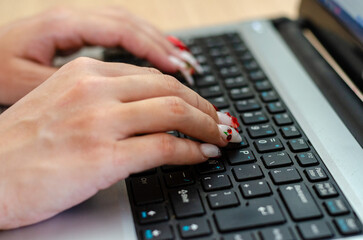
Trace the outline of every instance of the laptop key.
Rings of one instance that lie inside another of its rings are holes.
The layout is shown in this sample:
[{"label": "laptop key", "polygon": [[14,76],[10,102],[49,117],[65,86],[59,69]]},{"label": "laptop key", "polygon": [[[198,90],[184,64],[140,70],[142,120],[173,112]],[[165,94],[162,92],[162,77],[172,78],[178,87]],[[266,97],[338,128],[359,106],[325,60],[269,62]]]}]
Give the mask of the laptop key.
[{"label": "laptop key", "polygon": [[256,179],[261,178],[264,176],[260,168],[257,164],[245,164],[247,165],[242,165],[238,167],[233,168],[232,171],[237,181],[242,181]]},{"label": "laptop key", "polygon": [[252,98],[254,97],[253,93],[249,87],[244,87],[240,88],[234,88],[229,91],[230,95],[230,97],[234,100],[240,100],[245,99]]},{"label": "laptop key", "polygon": [[299,139],[295,139],[288,141],[288,144],[291,150],[291,151],[298,152],[310,150],[310,148],[304,139],[300,138]]},{"label": "laptop key", "polygon": [[264,196],[272,194],[272,192],[269,185],[266,181],[262,180],[254,180],[256,181],[252,181],[246,182],[240,185],[240,189],[242,194],[245,198],[252,198]]},{"label": "laptop key", "polygon": [[295,167],[288,167],[286,168],[281,168],[274,170],[272,170],[269,174],[275,184],[283,184],[301,181],[302,179],[298,171]]},{"label": "laptop key", "polygon": [[229,151],[227,152],[229,163],[232,165],[242,164],[249,163],[256,161],[256,159],[253,153],[250,149],[242,149],[238,151]]},{"label": "laptop key", "polygon": [[285,152],[278,152],[276,153],[264,154],[262,157],[263,162],[267,169],[268,168],[272,168],[281,167],[285,166],[292,165],[292,162],[290,156]]},{"label": "laptop key", "polygon": [[247,86],[247,82],[244,77],[240,76],[235,77],[227,78],[224,81],[226,88],[230,89],[233,88],[238,88],[242,87]]},{"label": "laptop key", "polygon": [[249,99],[247,100],[241,100],[236,102],[235,105],[236,108],[238,112],[243,112],[257,110],[261,109],[261,105],[254,99]]},{"label": "laptop key", "polygon": [[268,122],[268,119],[265,114],[261,111],[258,111],[254,112],[249,112],[241,114],[241,116],[243,123],[248,125],[251,124],[255,124]]},{"label": "laptop key", "polygon": [[219,109],[229,108],[229,104],[226,98],[224,97],[219,97],[215,98],[208,98],[208,101]]},{"label": "laptop key", "polygon": [[271,198],[261,198],[250,202],[246,207],[246,205],[231,209],[227,209],[221,210],[215,213],[215,219],[218,229],[222,232],[226,232],[238,230],[249,229],[269,225],[277,224],[285,222],[285,219],[281,212],[280,208],[277,203],[275,199]]},{"label": "laptop key", "polygon": [[275,121],[276,125],[281,126],[286,125],[294,123],[293,122],[289,115],[290,114],[284,113],[282,114],[275,114],[273,117],[274,123]]},{"label": "laptop key", "polygon": [[266,76],[263,71],[259,69],[260,70],[256,70],[249,73],[249,78],[253,81],[257,81],[266,79]]},{"label": "laptop key", "polygon": [[328,200],[324,202],[324,205],[328,212],[331,216],[343,215],[348,213],[350,212],[345,203],[342,199],[331,199],[333,200]]},{"label": "laptop key", "polygon": [[207,196],[209,204],[212,209],[217,209],[230,207],[237,206],[239,205],[239,201],[237,197],[235,192],[229,190],[227,191],[219,192],[208,194],[208,196]]},{"label": "laptop key", "polygon": [[225,234],[222,238],[222,240],[255,240],[255,239],[252,235],[251,233],[242,232],[240,233],[233,233],[226,235]]},{"label": "laptop key", "polygon": [[322,216],[322,214],[315,202],[312,196],[304,184],[293,184],[285,186],[279,188],[279,191],[290,214],[293,219],[297,221],[305,220],[309,219],[318,218]]},{"label": "laptop key", "polygon": [[267,105],[267,109],[270,113],[275,114],[273,113],[278,113],[285,112],[285,109],[281,102],[277,101],[279,102],[275,102],[269,103]]},{"label": "laptop key", "polygon": [[170,198],[173,208],[174,211],[177,218],[182,218],[194,216],[203,215],[205,211],[204,210],[199,194],[197,189],[193,187],[186,187],[170,191]]},{"label": "laptop key", "polygon": [[215,85],[219,82],[217,80],[213,75],[207,75],[200,77],[196,78],[196,85],[199,87],[205,87]]},{"label": "laptop key", "polygon": [[144,207],[140,208],[137,209],[137,214],[139,223],[142,224],[153,223],[158,222],[165,221],[169,219],[168,213],[165,207],[161,204],[154,204],[152,205],[148,205]]},{"label": "laptop key", "polygon": [[321,167],[313,167],[305,170],[305,173],[308,179],[312,182],[320,181],[328,179],[328,177],[325,172]]},{"label": "laptop key", "polygon": [[292,234],[289,228],[287,227],[275,227],[273,228],[261,230],[259,234],[262,240],[294,240],[295,238]]},{"label": "laptop key", "polygon": [[281,142],[278,138],[274,137],[272,138],[267,138],[258,140],[254,142],[254,144],[257,150],[262,153],[276,151],[284,149],[284,148]]},{"label": "laptop key", "polygon": [[197,165],[196,167],[198,172],[201,174],[205,174],[212,173],[221,172],[225,170],[224,165],[222,161],[217,159],[208,159],[207,161]]},{"label": "laptop key", "polygon": [[314,188],[317,194],[320,198],[326,198],[335,197],[339,195],[334,186],[334,185],[328,182],[323,182],[325,183],[318,183],[314,185]]},{"label": "laptop key", "polygon": [[131,179],[131,183],[134,199],[136,204],[139,205],[154,203],[160,202],[164,200],[160,184],[157,176],[143,176],[145,177],[141,177],[133,178]]},{"label": "laptop key", "polygon": [[271,90],[272,87],[270,82],[268,80],[265,80],[261,81],[255,82],[255,89],[260,92],[263,91]]},{"label": "laptop key", "polygon": [[277,101],[278,99],[277,93],[273,90],[269,90],[271,91],[264,91],[260,93],[260,97],[263,102],[270,102]]},{"label": "laptop key", "polygon": [[174,239],[174,237],[170,226],[166,224],[160,224],[153,226],[149,226],[143,230],[142,230],[141,234],[142,234],[144,240],[170,240]]},{"label": "laptop key", "polygon": [[324,239],[333,237],[333,234],[326,222],[322,221],[313,221],[315,222],[302,223],[298,225],[298,229],[300,233],[304,240]]},{"label": "laptop key", "polygon": [[317,159],[314,154],[315,153],[309,152],[305,152],[307,153],[300,153],[296,155],[296,158],[300,166],[301,166],[305,167],[319,164],[319,163]]},{"label": "laptop key", "polygon": [[167,186],[170,187],[178,187],[192,184],[194,183],[194,179],[192,173],[189,171],[182,171],[178,172],[174,172],[163,175]]},{"label": "laptop key", "polygon": [[251,138],[256,138],[272,136],[276,134],[276,133],[273,127],[269,124],[264,124],[262,125],[256,125],[248,127],[247,130]]},{"label": "laptop key", "polygon": [[192,220],[185,220],[180,222],[179,225],[179,229],[180,233],[183,238],[192,238],[206,236],[211,234],[212,232],[208,221],[204,219],[194,219]]},{"label": "laptop key", "polygon": [[338,218],[334,220],[334,222],[338,229],[341,234],[346,235],[351,235],[359,233],[361,233],[362,229],[361,230],[362,226],[361,225],[355,218],[351,217],[341,217],[343,218]]},{"label": "laptop key", "polygon": [[217,85],[213,85],[215,86],[212,86],[205,88],[200,89],[200,95],[205,98],[217,97],[223,95],[222,89]]},{"label": "laptop key", "polygon": [[300,137],[301,135],[301,134],[297,128],[293,125],[291,126],[286,126],[281,128],[280,130],[282,134],[283,137],[286,138],[293,138]]},{"label": "laptop key", "polygon": [[224,174],[216,174],[214,175],[213,175],[202,177],[201,182],[203,187],[205,191],[211,191],[223,189],[228,188],[230,188],[232,185],[228,175]]}]

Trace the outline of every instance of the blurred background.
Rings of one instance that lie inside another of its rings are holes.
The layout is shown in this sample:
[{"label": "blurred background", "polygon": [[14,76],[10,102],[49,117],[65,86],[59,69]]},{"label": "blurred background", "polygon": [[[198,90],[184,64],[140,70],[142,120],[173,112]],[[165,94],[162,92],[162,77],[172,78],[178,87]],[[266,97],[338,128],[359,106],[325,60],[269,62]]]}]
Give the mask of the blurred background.
[{"label": "blurred background", "polygon": [[14,20],[30,16],[56,6],[61,6],[82,7],[82,8],[112,5],[122,6],[137,15],[147,20],[165,31],[179,29],[223,23],[255,18],[259,18],[285,16],[296,19],[298,10],[299,0],[0,0],[0,25],[3,25]]}]

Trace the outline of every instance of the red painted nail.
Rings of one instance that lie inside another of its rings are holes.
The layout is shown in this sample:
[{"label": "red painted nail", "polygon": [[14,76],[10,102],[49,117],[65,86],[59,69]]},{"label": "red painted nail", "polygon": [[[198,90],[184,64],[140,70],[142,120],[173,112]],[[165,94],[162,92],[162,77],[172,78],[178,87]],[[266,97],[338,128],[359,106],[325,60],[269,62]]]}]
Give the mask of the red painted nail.
[{"label": "red painted nail", "polygon": [[184,50],[189,51],[189,50],[185,44],[180,40],[177,38],[173,36],[170,36],[170,34],[167,38],[169,42],[170,42],[175,46],[179,48],[180,50]]},{"label": "red painted nail", "polygon": [[216,111],[220,111],[214,104],[213,106]]}]

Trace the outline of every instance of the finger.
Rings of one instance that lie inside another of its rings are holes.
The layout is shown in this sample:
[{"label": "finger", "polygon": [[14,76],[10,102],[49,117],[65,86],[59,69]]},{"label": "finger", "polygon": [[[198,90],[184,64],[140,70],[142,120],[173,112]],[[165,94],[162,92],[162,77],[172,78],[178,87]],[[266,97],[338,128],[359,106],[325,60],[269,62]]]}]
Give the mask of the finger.
[{"label": "finger", "polygon": [[202,144],[186,139],[177,138],[165,133],[159,133],[157,134],[153,134],[128,138],[128,139],[117,142],[114,149],[114,157],[111,171],[115,174],[115,177],[120,176],[126,176],[130,174],[140,172],[152,168],[167,164],[180,165],[200,163],[210,157],[216,157],[221,154],[216,146],[209,144]]},{"label": "finger", "polygon": [[[190,136],[215,145],[224,146],[228,143],[227,139],[221,134],[217,123],[213,118],[187,103],[181,98],[172,96],[174,97],[162,97],[127,103],[120,105],[118,111],[116,110],[113,119],[117,119],[111,129],[115,129],[120,135],[123,138],[139,134],[161,132],[165,132],[171,130],[176,130]],[[119,122],[124,122],[128,123],[128,127],[126,128]]]},{"label": "finger", "polygon": [[[217,122],[219,121],[215,108],[209,102],[194,91],[187,87],[182,84],[172,76],[161,74],[151,74],[149,75],[144,75],[140,76],[134,75],[122,78],[116,78],[109,81],[114,81],[110,86],[110,91],[112,91],[114,96],[119,96],[119,99],[123,102],[129,102],[141,100],[150,98],[166,96],[176,96],[181,98],[189,104],[197,108],[210,116]],[[123,84],[118,83],[122,80]]]}]

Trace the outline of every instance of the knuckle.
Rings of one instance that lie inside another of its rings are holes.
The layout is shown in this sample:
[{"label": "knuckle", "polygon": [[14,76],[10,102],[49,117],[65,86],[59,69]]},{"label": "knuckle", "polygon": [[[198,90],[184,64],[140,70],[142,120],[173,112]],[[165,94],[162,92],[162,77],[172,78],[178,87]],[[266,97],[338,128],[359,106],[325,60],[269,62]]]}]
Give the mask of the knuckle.
[{"label": "knuckle", "polygon": [[95,60],[87,57],[79,57],[71,61],[65,65],[63,66],[68,70],[78,70],[87,68],[91,65],[94,64]]},{"label": "knuckle", "polygon": [[173,77],[169,75],[163,75],[163,77],[165,81],[165,85],[168,91],[172,92],[173,93],[177,93],[182,89],[182,85],[178,80]]},{"label": "knuckle", "polygon": [[176,116],[179,117],[183,116],[187,113],[188,109],[186,104],[184,100],[179,97],[173,96],[169,97],[166,97],[164,101],[164,103],[168,112],[174,115],[178,115]]},{"label": "knuckle", "polygon": [[144,67],[144,68],[148,73],[153,74],[162,74],[161,71],[158,70],[158,69],[150,67]]},{"label": "knuckle", "polygon": [[158,146],[158,150],[161,155],[162,158],[165,159],[169,160],[172,159],[173,155],[175,154],[176,148],[176,142],[174,137],[168,134],[160,134],[159,137]]}]

